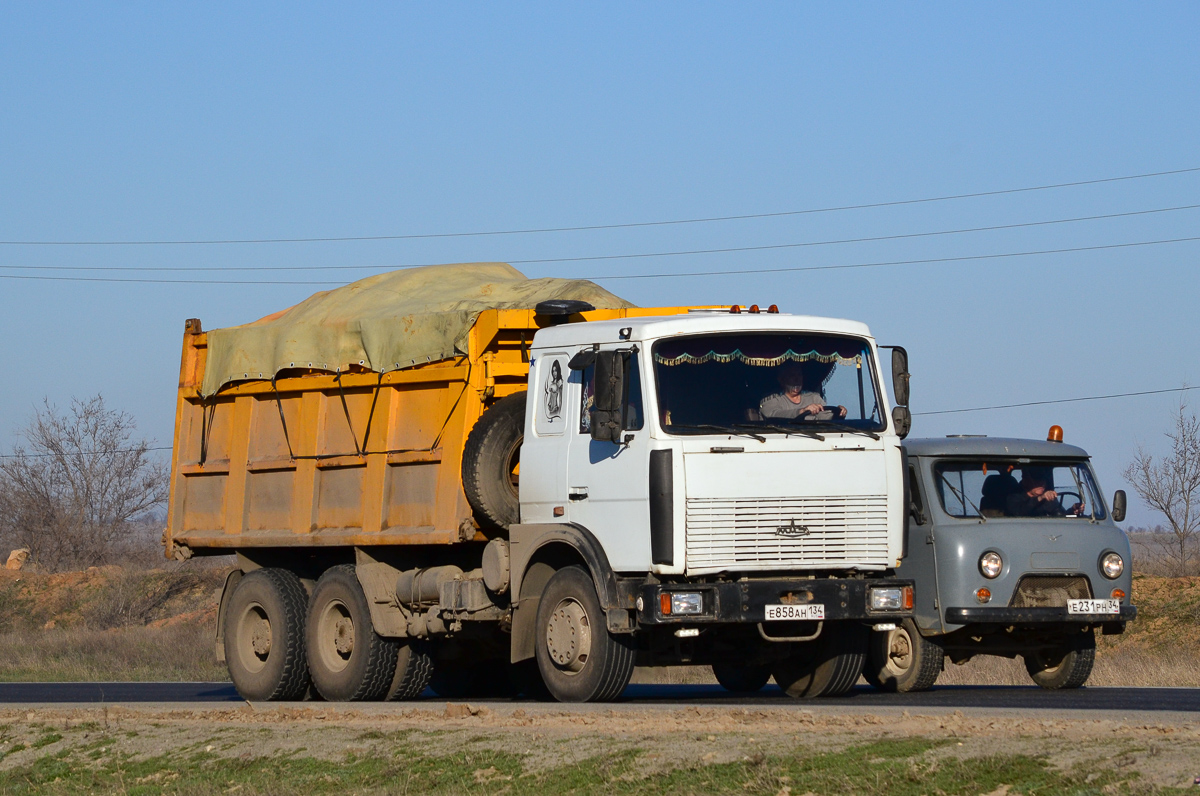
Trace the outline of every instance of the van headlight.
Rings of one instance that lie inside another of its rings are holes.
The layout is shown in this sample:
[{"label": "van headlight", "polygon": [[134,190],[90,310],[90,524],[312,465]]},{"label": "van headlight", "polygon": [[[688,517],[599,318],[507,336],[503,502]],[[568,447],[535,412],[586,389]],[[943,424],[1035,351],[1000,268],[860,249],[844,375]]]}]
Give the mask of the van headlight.
[{"label": "van headlight", "polygon": [[1104,555],[1101,560],[1101,564],[1100,568],[1103,575],[1110,579],[1116,579],[1123,573],[1124,565],[1123,560],[1120,555],[1114,552],[1111,552]]},{"label": "van headlight", "polygon": [[982,555],[979,562],[979,568],[984,577],[991,579],[998,577],[1002,570],[1003,566],[1003,562],[1001,556],[992,550]]}]

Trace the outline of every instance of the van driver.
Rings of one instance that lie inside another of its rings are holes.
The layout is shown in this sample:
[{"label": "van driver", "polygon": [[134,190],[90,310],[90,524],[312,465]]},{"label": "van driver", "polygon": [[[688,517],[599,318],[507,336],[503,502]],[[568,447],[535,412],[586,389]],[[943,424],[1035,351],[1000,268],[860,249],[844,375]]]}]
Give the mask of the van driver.
[{"label": "van driver", "polygon": [[823,420],[846,417],[847,409],[843,406],[826,406],[824,396],[818,392],[804,392],[804,368],[798,362],[785,362],[778,370],[777,379],[783,391],[770,395],[760,402],[759,412],[764,420],[775,419],[784,419],[789,420],[803,417],[810,420]]}]

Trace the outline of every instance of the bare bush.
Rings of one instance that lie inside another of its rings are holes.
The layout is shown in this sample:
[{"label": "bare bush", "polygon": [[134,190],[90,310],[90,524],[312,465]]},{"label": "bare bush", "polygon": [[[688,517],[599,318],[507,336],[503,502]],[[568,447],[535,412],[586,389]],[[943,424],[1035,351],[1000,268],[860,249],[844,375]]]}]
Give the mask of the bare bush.
[{"label": "bare bush", "polygon": [[50,570],[75,569],[145,557],[150,518],[166,504],[169,470],[150,456],[151,441],[135,438],[136,423],[128,413],[107,409],[102,395],[83,401],[74,398],[68,411],[61,413],[47,401],[21,432],[23,443],[16,446],[11,457],[0,460],[0,544],[30,548],[32,561]]},{"label": "bare bush", "polygon": [[1140,447],[1132,463],[1126,468],[1124,475],[1144,502],[1152,509],[1166,517],[1169,534],[1161,535],[1169,541],[1163,548],[1169,558],[1173,576],[1192,575],[1196,559],[1194,538],[1200,531],[1200,419],[1187,412],[1186,404],[1181,403],[1174,418],[1174,429],[1165,435],[1171,440],[1171,452],[1161,458],[1153,456]]}]

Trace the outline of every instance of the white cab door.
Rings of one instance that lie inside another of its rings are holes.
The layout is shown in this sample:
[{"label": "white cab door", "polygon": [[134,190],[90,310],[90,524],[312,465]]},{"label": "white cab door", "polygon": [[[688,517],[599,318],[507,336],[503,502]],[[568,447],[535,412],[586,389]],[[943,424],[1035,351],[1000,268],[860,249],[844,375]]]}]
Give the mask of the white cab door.
[{"label": "white cab door", "polygon": [[593,393],[594,367],[570,373],[568,394],[571,398],[567,471],[567,515],[570,521],[584,527],[596,536],[603,545],[613,569],[617,571],[648,571],[651,563],[649,528],[649,435],[645,420],[645,399],[644,370],[637,354],[630,356],[630,401],[633,408],[626,420],[625,438],[631,438],[627,444],[591,440],[589,410]]}]

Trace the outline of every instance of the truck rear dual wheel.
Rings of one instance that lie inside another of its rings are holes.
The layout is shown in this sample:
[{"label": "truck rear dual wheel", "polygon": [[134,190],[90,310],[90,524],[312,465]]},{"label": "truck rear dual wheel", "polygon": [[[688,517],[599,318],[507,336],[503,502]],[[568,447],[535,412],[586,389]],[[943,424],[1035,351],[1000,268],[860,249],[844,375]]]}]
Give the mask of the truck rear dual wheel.
[{"label": "truck rear dual wheel", "polygon": [[543,683],[552,697],[561,702],[593,702],[614,700],[622,693],[632,677],[635,660],[635,651],[632,635],[610,633],[591,575],[583,567],[571,566],[559,570],[549,579],[539,602],[536,620],[535,655]]},{"label": "truck rear dual wheel", "polygon": [[868,654],[863,673],[866,680],[877,689],[892,692],[914,692],[925,691],[932,687],[943,670],[945,656],[942,647],[923,637],[912,619],[903,619],[894,630],[871,632]]},{"label": "truck rear dual wheel", "polygon": [[503,530],[519,521],[518,481],[520,450],[523,439],[527,392],[520,392],[501,399],[486,410],[471,430],[464,445],[462,461],[462,482],[468,502],[483,525]]},{"label": "truck rear dual wheel", "polygon": [[378,636],[373,627],[367,601],[352,565],[340,565],[327,570],[318,581],[310,601],[305,635],[308,654],[308,666],[314,685],[321,696],[330,701],[360,701],[379,700],[388,696],[396,679],[400,650],[399,642]]},{"label": "truck rear dual wheel", "polygon": [[817,640],[798,644],[795,653],[774,665],[772,672],[777,683],[790,697],[807,698],[844,695],[853,687],[863,669],[867,651],[867,628],[855,622],[827,622]]},{"label": "truck rear dual wheel", "polygon": [[230,676],[240,696],[249,701],[301,700],[309,687],[309,673],[306,656],[304,627],[308,597],[298,577],[283,569],[265,568],[250,572],[241,578],[233,592],[226,610],[223,639]]},{"label": "truck rear dual wheel", "polygon": [[1095,657],[1095,641],[1094,632],[1090,627],[1086,633],[1077,633],[1066,647],[1055,650],[1041,651],[1023,656],[1026,668],[1034,682],[1042,688],[1050,690],[1079,688],[1086,682],[1093,668]]}]

